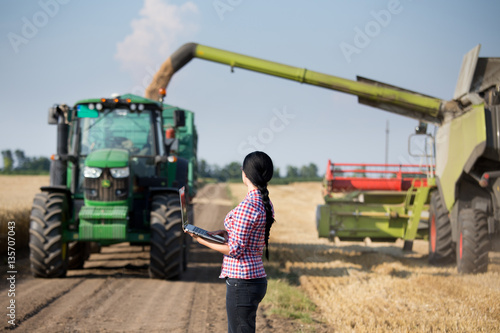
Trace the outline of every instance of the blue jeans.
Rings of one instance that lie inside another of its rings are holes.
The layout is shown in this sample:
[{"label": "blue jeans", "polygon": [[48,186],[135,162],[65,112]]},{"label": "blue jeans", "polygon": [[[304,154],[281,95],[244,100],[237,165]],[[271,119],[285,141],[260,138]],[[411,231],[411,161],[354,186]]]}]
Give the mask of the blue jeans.
[{"label": "blue jeans", "polygon": [[226,278],[226,305],[228,324],[228,333],[246,333],[255,332],[256,316],[259,303],[261,302],[265,295],[267,290],[267,278],[251,279],[242,279]]}]

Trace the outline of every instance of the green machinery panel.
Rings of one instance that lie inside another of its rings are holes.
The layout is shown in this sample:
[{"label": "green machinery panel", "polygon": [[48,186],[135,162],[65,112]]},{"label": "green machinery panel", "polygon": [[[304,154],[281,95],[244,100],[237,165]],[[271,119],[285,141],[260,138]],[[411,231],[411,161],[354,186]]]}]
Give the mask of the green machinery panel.
[{"label": "green machinery panel", "polygon": [[103,206],[99,207],[85,206],[80,211],[79,216],[80,220],[79,229],[79,240],[125,240],[127,237],[127,224],[128,206]]}]

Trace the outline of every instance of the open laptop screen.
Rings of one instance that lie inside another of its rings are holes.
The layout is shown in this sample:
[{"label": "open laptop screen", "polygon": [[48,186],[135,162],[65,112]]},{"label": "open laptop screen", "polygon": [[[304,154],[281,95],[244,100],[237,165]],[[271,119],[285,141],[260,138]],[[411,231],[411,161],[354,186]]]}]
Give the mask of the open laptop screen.
[{"label": "open laptop screen", "polygon": [[225,241],[224,237],[217,235],[212,235],[204,229],[197,227],[189,223],[188,219],[187,206],[187,200],[185,191],[185,187],[179,188],[179,193],[181,206],[182,226],[184,230],[190,233],[194,234],[211,241],[223,244]]}]

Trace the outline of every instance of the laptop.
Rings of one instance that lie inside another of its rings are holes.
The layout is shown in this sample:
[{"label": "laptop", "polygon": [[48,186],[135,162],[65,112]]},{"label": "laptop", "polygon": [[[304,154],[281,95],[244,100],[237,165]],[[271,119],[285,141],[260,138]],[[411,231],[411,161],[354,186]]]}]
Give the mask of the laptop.
[{"label": "laptop", "polygon": [[182,226],[184,230],[190,233],[194,234],[203,238],[207,240],[222,244],[226,243],[224,237],[217,235],[212,235],[208,233],[208,231],[190,224],[189,225],[188,216],[186,199],[185,190],[184,186],[179,189],[179,193],[181,206]]}]

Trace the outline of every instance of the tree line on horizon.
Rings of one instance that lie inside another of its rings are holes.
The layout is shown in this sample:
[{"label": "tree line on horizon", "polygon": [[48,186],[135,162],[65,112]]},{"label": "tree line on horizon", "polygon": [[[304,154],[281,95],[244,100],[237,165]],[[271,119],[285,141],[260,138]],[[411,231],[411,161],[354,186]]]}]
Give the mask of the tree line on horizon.
[{"label": "tree line on horizon", "polygon": [[[198,163],[198,174],[199,178],[212,179],[219,181],[228,181],[241,179],[241,170],[242,164],[239,162],[232,162],[222,167],[216,164],[209,164],[206,160],[202,159]],[[280,168],[275,168],[272,182],[278,180],[289,180],[293,181],[298,180],[320,180],[323,178],[318,175],[318,167],[313,163],[312,163],[298,167],[290,165],[287,166],[283,175]]]},{"label": "tree line on horizon", "polygon": [[9,149],[1,151],[3,164],[3,168],[1,169],[0,173],[8,174],[13,173],[30,173],[35,174],[44,173],[48,173],[50,169],[50,159],[46,157],[32,157],[26,156],[23,150],[18,149],[13,152]]},{"label": "tree line on horizon", "polygon": [[[0,170],[0,174],[32,174],[49,173],[51,160],[46,157],[28,157],[23,150],[17,149],[13,152],[9,149],[1,151],[3,164],[3,168]],[[241,170],[242,164],[239,162],[232,162],[226,165],[222,166],[215,164],[209,164],[205,159],[201,159],[198,163],[198,175],[200,178],[211,179],[218,181],[232,181],[241,179]],[[318,176],[318,167],[313,163],[297,167],[289,164],[283,174],[279,167],[274,169],[273,181],[282,180],[294,181],[299,180],[321,180],[322,176]]]}]

